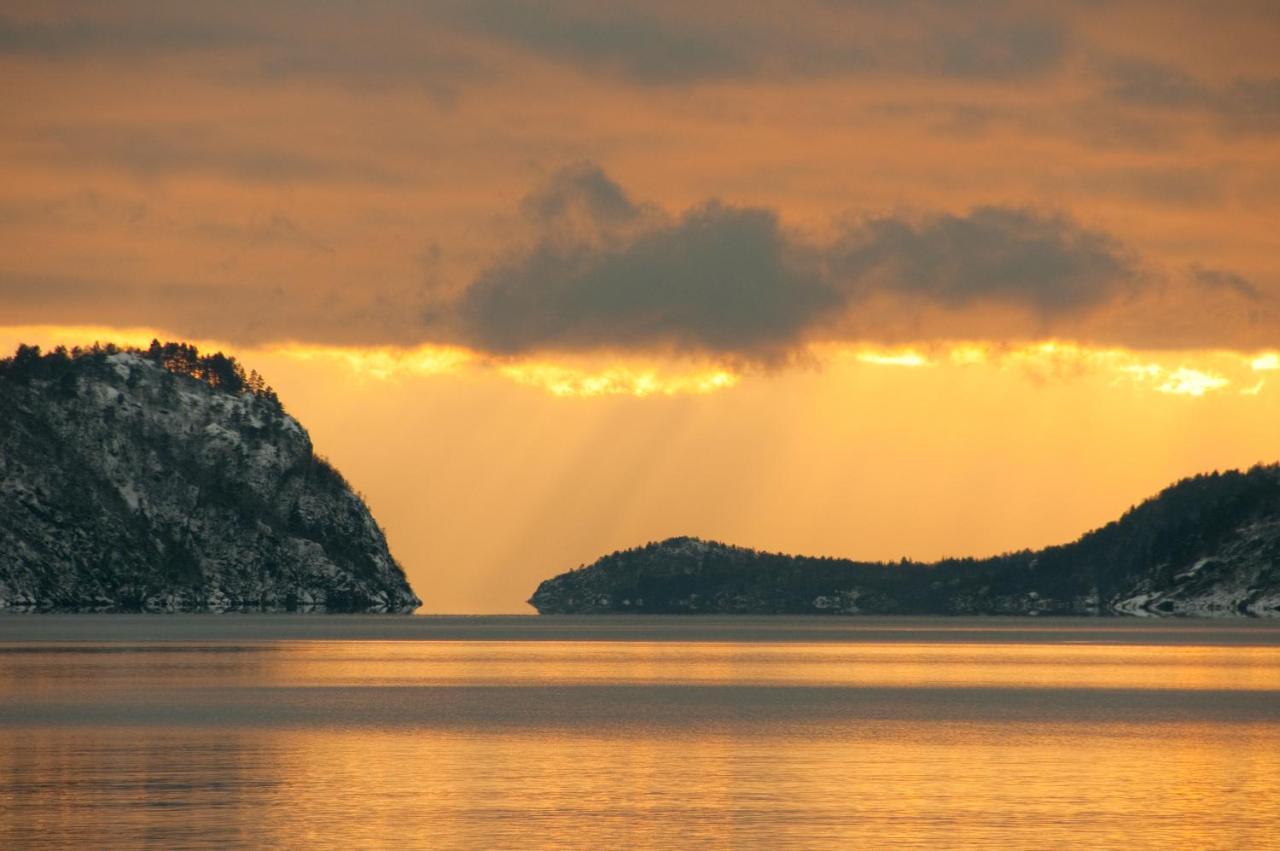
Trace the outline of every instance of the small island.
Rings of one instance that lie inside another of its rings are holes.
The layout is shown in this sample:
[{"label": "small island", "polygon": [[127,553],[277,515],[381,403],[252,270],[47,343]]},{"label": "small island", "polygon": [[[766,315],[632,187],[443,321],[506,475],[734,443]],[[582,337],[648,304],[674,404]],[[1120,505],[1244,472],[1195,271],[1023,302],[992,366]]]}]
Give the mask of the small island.
[{"label": "small island", "polygon": [[768,553],[690,537],[678,537],[607,555],[594,563],[543,581],[529,601],[541,614],[659,613],[1158,616],[1280,617],[1280,465],[1258,466],[1249,470],[1200,475],[1179,482],[1105,526],[1070,544],[982,559],[958,558],[932,563],[910,562],[880,563]]},{"label": "small island", "polygon": [[202,355],[191,345],[154,341],[145,351],[106,345],[41,353],[37,347],[21,346],[14,357],[0,361],[0,611],[244,611],[411,612],[421,605],[363,500],[325,459],[315,453],[306,430],[287,413],[266,381],[224,354]]}]

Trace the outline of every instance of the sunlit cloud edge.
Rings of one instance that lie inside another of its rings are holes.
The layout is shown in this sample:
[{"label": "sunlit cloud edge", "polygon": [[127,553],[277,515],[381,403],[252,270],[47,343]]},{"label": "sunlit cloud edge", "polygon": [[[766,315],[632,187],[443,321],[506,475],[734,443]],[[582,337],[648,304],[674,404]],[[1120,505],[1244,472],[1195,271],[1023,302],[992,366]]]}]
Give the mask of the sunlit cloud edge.
[{"label": "sunlit cloud edge", "polygon": [[[489,374],[560,397],[703,395],[728,390],[763,373],[758,369],[693,357],[652,357],[612,354],[541,355],[536,357],[498,358],[462,347],[431,344],[412,346],[346,346],[293,342],[241,345],[215,339],[193,339],[202,350],[224,350],[250,363],[257,354],[342,367],[359,380],[390,382],[450,375]],[[801,368],[816,369],[850,363],[859,368],[907,370],[983,367],[1017,371],[1038,382],[1061,381],[1084,375],[1109,377],[1110,385],[1137,387],[1165,395],[1199,398],[1230,390],[1244,396],[1259,396],[1266,386],[1264,373],[1280,370],[1280,352],[1258,351],[1245,353],[1223,350],[1147,351],[1091,346],[1062,339],[1011,341],[951,340],[890,347],[844,343],[813,345]],[[169,339],[175,336],[157,329],[132,327],[24,325],[0,327],[0,344],[10,351],[20,342],[42,345],[88,346],[97,341],[144,347],[154,338]]]}]

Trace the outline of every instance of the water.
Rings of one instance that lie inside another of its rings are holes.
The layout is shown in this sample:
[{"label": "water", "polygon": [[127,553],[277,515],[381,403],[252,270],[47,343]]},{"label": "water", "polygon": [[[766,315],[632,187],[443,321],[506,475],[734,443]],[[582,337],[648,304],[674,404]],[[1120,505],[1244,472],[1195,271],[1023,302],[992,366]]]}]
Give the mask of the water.
[{"label": "water", "polygon": [[1260,623],[910,619],[699,618],[431,618],[173,616],[0,616],[0,847],[262,847],[615,848],[619,847],[814,848],[822,847],[1280,848],[1280,626]]}]

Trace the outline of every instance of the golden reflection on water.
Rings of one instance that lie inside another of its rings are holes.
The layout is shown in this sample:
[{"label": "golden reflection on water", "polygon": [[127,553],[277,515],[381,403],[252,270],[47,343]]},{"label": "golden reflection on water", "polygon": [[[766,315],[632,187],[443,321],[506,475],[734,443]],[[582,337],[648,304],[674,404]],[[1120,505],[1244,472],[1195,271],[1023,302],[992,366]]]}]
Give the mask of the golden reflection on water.
[{"label": "golden reflection on water", "polygon": [[[834,686],[925,686],[1255,690],[1280,691],[1280,647],[963,644],[775,644],[640,642],[537,642],[512,653],[510,642],[444,641],[440,642],[289,642],[288,653],[261,658],[276,685],[319,685],[578,684],[589,683],[674,684],[754,684]],[[167,680],[175,675],[171,667],[162,674]]]},{"label": "golden reflection on water", "polygon": [[1038,644],[768,644],[604,642],[322,642],[192,646],[0,647],[0,846],[584,848],[647,847],[772,848],[863,847],[1275,848],[1280,829],[1280,647]]},{"label": "golden reflection on water", "polygon": [[30,677],[28,671],[44,669],[46,660],[31,653],[10,659],[0,669],[0,677],[23,682],[25,689],[55,690],[61,685],[80,686],[79,677],[94,675],[100,689],[122,675],[132,687],[142,683],[173,684],[217,676],[228,685],[265,681],[275,686],[517,685],[624,684],[752,684],[850,686],[917,686],[1257,690],[1280,691],[1280,646],[955,644],[782,644],[543,641],[516,646],[504,641],[360,642],[295,641],[260,647],[169,646],[166,653],[99,653],[92,647],[61,646],[58,675]]},{"label": "golden reflection on water", "polygon": [[836,845],[915,847],[1274,848],[1280,740],[1273,725],[1160,724],[1134,731],[1130,726],[939,724],[876,723],[736,736],[731,727],[712,733],[653,736],[509,730],[462,732],[420,730],[161,731],[143,738],[118,729],[94,734],[42,730],[1,746],[7,796],[0,836],[11,849],[54,837],[67,846],[146,845],[378,847],[395,844],[420,847],[816,847]]}]

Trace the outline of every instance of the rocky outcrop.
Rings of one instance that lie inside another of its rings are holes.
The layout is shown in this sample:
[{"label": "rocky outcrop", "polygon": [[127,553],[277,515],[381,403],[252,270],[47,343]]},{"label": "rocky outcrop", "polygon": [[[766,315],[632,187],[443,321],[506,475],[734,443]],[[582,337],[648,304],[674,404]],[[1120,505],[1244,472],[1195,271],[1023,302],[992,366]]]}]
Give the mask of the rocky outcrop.
[{"label": "rocky outcrop", "polygon": [[765,553],[685,536],[606,556],[595,563],[542,582],[529,601],[540,613],[717,613],[1105,615],[1237,617],[1280,617],[1280,466],[1259,466],[1251,470],[1199,476],[1176,484],[1118,520],[1068,545],[983,559],[952,559],[933,564],[906,561],[888,564]]},{"label": "rocky outcrop", "polygon": [[316,456],[307,433],[256,375],[246,376],[232,358],[200,357],[192,347],[154,344],[149,352],[108,348],[45,355],[25,346],[15,358],[0,362],[0,609],[50,611],[275,611],[410,612],[420,605],[364,502],[326,461]]}]

